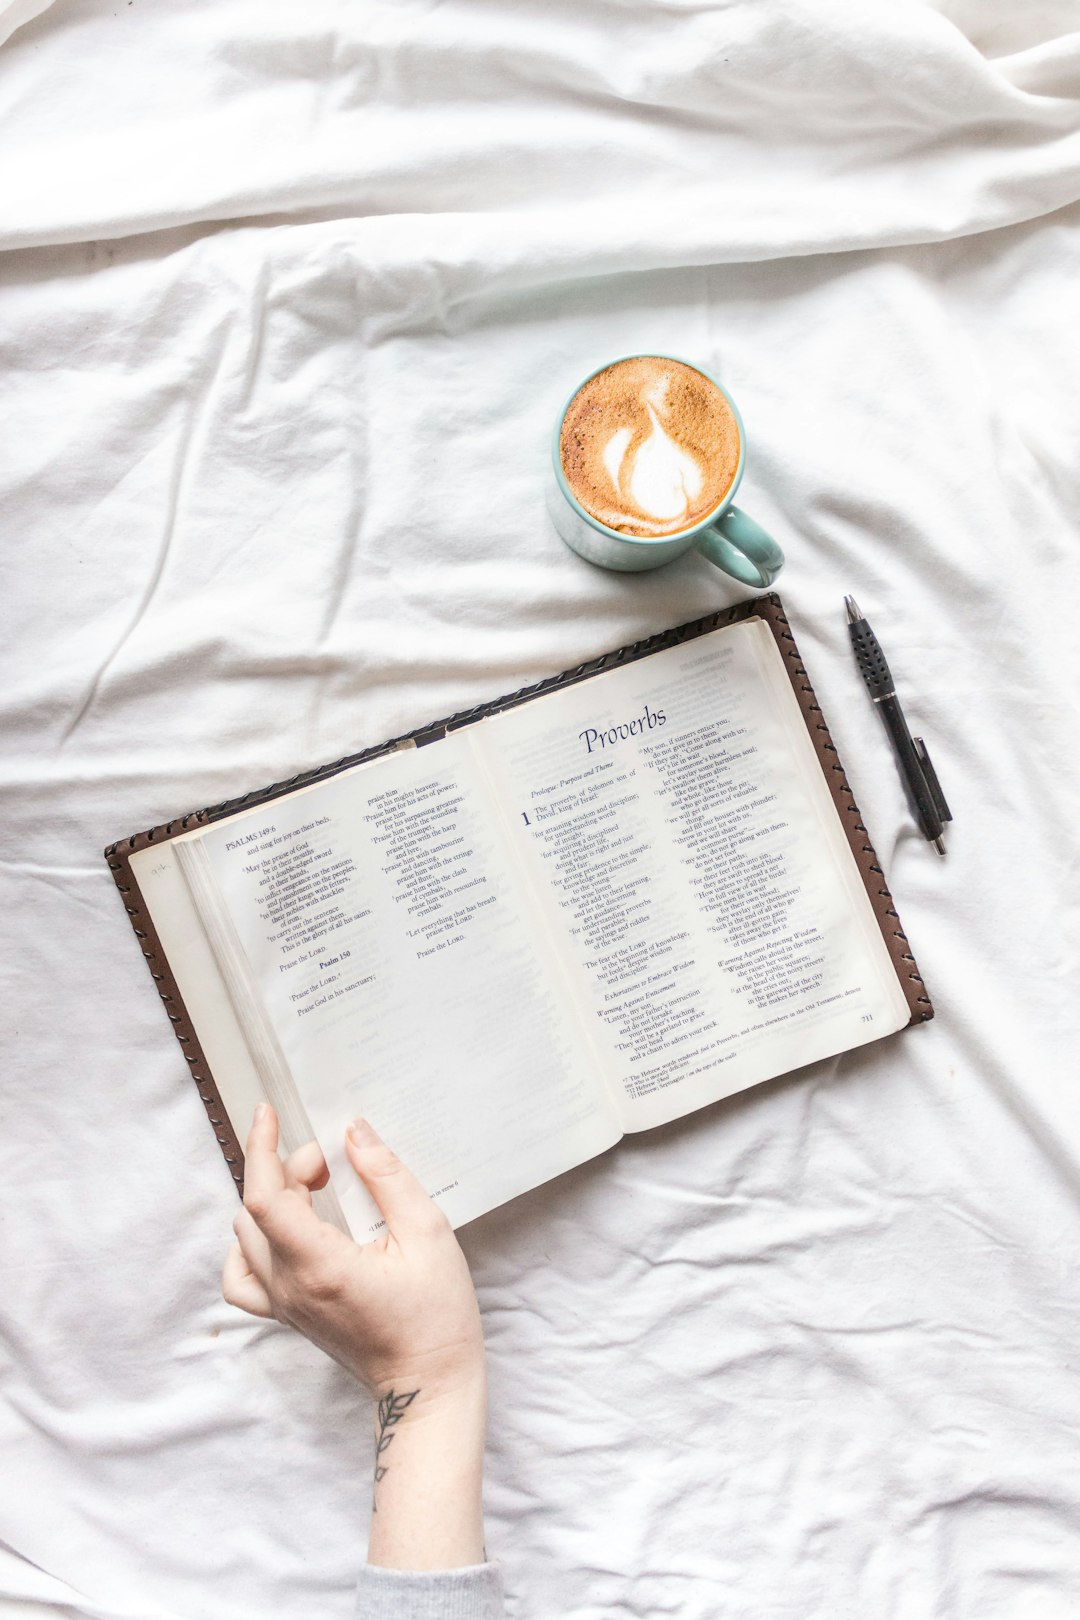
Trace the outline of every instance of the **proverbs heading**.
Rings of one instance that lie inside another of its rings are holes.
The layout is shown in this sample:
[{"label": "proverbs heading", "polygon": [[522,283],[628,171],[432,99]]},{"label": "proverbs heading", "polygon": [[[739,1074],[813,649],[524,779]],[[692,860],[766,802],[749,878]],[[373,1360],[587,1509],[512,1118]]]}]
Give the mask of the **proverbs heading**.
[{"label": "proverbs heading", "polygon": [[590,727],[579,733],[579,740],[585,742],[587,754],[616,746],[619,742],[666,725],[667,718],[663,710],[653,711],[646,701],[643,714],[629,721],[600,730]]}]

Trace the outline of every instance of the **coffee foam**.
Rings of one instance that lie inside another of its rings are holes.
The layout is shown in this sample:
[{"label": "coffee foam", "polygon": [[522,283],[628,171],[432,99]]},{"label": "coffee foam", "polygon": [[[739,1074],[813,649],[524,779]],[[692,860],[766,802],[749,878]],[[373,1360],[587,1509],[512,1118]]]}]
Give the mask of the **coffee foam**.
[{"label": "coffee foam", "polygon": [[575,498],[590,514],[612,529],[644,539],[678,533],[697,524],[721,503],[735,478],[741,452],[738,425],[726,396],[711,380],[685,363],[658,356],[640,356],[611,365],[588,380],[567,406],[560,434],[560,455],[564,475]]}]

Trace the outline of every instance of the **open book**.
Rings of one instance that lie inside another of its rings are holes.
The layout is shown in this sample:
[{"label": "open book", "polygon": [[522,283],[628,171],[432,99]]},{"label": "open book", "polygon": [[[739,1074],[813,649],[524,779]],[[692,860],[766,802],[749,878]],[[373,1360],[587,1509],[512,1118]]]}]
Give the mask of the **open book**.
[{"label": "open book", "polygon": [[933,1013],[775,595],[717,614],[293,784],[191,816],[106,852],[234,1174],[253,1105],[264,1098],[277,1108],[287,1150],[316,1136],[332,1172],[322,1210],[362,1240],[378,1231],[380,1216],[343,1156],[346,1123],[362,1112],[413,1169],[456,1226],[612,1147],[624,1133],[648,1129],[799,1066],[851,1049]]}]

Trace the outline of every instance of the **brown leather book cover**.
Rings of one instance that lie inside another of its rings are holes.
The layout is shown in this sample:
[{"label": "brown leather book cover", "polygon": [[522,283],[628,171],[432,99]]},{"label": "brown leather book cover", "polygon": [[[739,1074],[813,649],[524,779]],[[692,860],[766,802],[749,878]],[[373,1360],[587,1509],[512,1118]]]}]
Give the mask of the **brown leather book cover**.
[{"label": "brown leather book cover", "polygon": [[195,1029],[182,1000],[129,861],[134,852],[276,798],[407,745],[424,746],[461,727],[725,626],[756,617],[765,621],[774,636],[911,1013],[912,1024],[931,1020],[933,1009],[883,875],[777,593],[765,594],[616,650],[509,695],[421,727],[409,733],[266,787],[187,814],[109,845],[104,852],[168,1019],[171,1023],[235,1183],[243,1191],[243,1155]]}]

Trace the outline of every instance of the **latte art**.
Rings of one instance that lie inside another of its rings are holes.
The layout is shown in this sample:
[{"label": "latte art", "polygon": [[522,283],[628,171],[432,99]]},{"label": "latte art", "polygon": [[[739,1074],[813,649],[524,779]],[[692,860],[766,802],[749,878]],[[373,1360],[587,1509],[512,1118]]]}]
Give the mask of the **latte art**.
[{"label": "latte art", "polygon": [[591,515],[612,529],[643,538],[674,534],[696,525],[722,502],[737,474],[740,454],[739,426],[726,396],[711,380],[685,363],[658,356],[640,356],[613,364],[589,379],[576,394],[565,412],[560,435],[560,455],[563,473],[575,498]]}]

